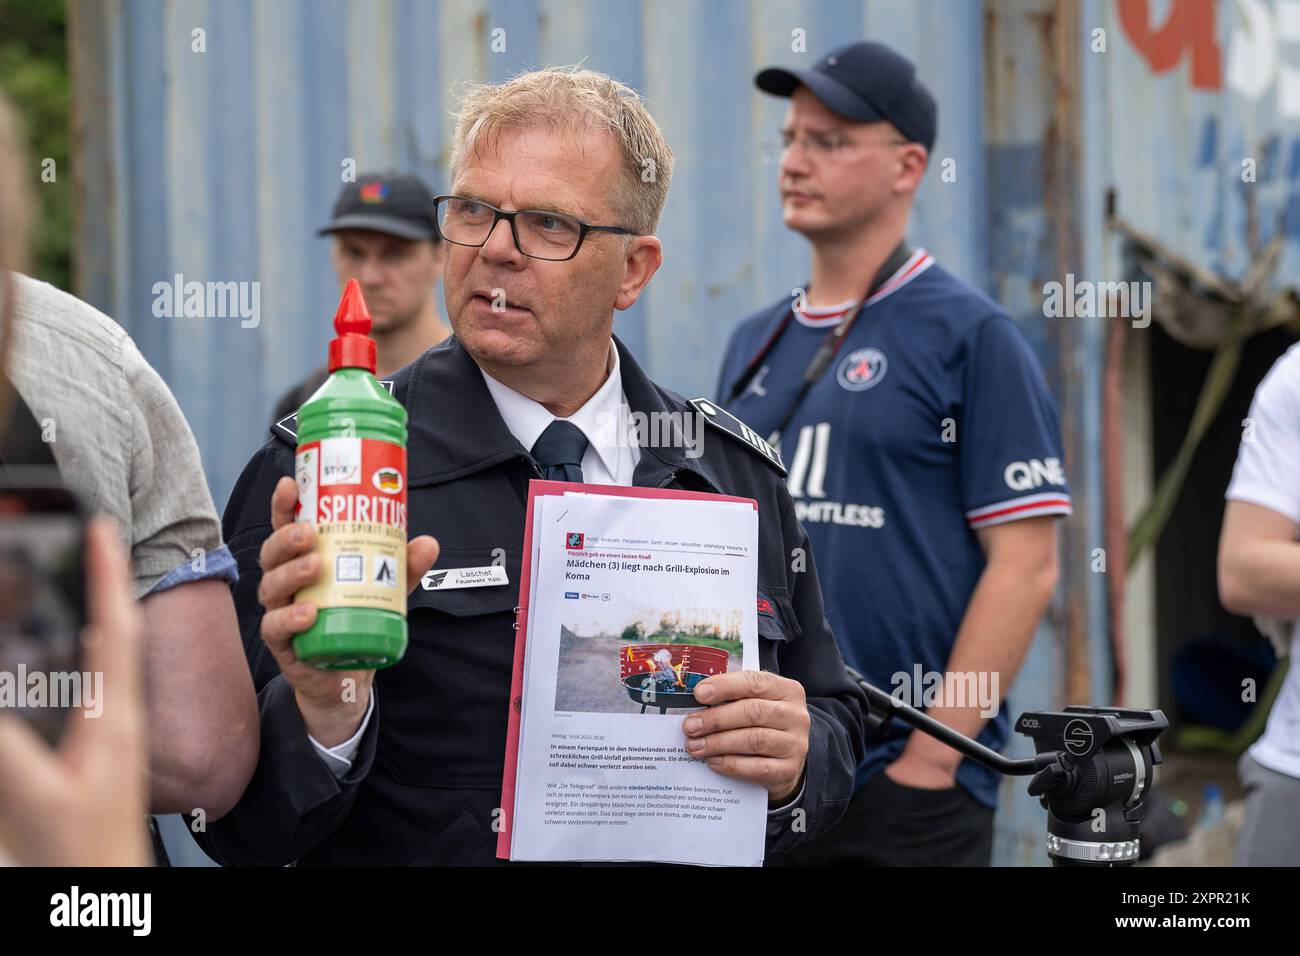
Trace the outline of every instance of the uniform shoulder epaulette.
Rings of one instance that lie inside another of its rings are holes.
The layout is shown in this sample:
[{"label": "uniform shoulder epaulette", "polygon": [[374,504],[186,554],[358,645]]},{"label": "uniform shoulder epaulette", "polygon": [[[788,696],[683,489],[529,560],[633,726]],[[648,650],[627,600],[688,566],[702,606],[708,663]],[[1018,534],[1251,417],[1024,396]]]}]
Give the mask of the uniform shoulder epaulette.
[{"label": "uniform shoulder epaulette", "polygon": [[746,447],[760,455],[778,470],[782,476],[786,476],[786,469],[779,453],[773,446],[747,425],[712,401],[704,398],[689,399],[688,404],[702,415],[708,423],[739,441]]},{"label": "uniform shoulder epaulette", "polygon": [[[297,411],[294,412],[271,425],[270,431],[273,436],[291,445],[297,445]],[[379,384],[392,394],[394,385],[393,380],[380,380]]]},{"label": "uniform shoulder epaulette", "polygon": [[281,419],[273,424],[270,429],[272,436],[291,445],[296,445],[297,411]]}]

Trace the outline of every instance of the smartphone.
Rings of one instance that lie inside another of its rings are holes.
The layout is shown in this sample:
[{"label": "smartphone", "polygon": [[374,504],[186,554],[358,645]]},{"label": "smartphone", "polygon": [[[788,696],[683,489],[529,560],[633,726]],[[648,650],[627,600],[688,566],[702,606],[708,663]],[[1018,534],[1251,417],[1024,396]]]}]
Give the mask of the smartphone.
[{"label": "smartphone", "polygon": [[69,715],[83,706],[91,713],[102,707],[102,682],[82,669],[81,635],[86,619],[85,547],[87,514],[75,495],[63,485],[56,469],[41,467],[0,467],[0,716],[11,714],[27,720],[48,743],[58,743]]}]

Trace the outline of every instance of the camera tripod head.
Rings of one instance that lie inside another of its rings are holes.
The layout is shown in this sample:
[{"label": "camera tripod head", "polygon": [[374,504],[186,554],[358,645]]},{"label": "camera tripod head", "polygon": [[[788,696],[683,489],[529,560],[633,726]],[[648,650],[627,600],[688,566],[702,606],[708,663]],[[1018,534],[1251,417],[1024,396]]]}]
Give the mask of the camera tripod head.
[{"label": "camera tripod head", "polygon": [[1052,763],[1037,772],[1029,783],[1029,794],[1037,796],[1048,813],[1048,852],[1054,864],[1094,866],[1132,865],[1139,858],[1139,828],[1145,810],[1144,797],[1152,781],[1153,767],[1163,759],[1155,740],[1169,725],[1162,711],[1079,706],[1070,706],[1059,712],[1029,712],[1016,721],[1016,730],[1032,739],[1038,756],[1049,755]]},{"label": "camera tripod head", "polygon": [[869,729],[884,734],[896,718],[1003,775],[1032,776],[1028,793],[1038,797],[1048,813],[1048,855],[1054,865],[1129,866],[1139,860],[1139,828],[1145,809],[1143,798],[1151,785],[1153,767],[1163,760],[1155,740],[1169,725],[1162,711],[1083,706],[1070,706],[1059,712],[1026,712],[1016,721],[1015,729],[1035,741],[1035,757],[1011,759],[964,735],[867,682],[860,674],[848,667],[849,674],[863,690],[870,705],[865,719]]}]

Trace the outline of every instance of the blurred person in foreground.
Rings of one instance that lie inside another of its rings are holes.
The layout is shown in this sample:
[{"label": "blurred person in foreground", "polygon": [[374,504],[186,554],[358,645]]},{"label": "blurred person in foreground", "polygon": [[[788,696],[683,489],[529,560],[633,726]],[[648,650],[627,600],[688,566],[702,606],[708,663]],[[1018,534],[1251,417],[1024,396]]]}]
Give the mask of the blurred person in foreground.
[{"label": "blurred person in foreground", "polygon": [[0,711],[0,862],[36,866],[145,866],[153,862],[146,819],[148,780],[148,738],[142,676],[141,610],[132,599],[128,561],[113,521],[98,517],[88,524],[86,562],[88,625],[83,633],[84,670],[104,674],[104,698],[99,716],[78,713],[70,718],[58,751],[52,751],[23,720]]},{"label": "blurred person in foreground", "polygon": [[[132,599],[128,565],[121,540],[111,520],[99,518],[89,522],[86,543],[86,578],[88,625],[82,634],[85,670],[104,674],[104,702],[98,718],[78,714],[69,721],[58,751],[49,748],[23,720],[0,709],[0,865],[147,865],[151,858],[146,822],[148,749],[141,672],[141,614]],[[13,116],[7,103],[0,97],[0,422],[9,422],[15,398],[4,369],[13,338],[13,270],[25,263],[27,220]],[[6,442],[1,453],[12,451]]]},{"label": "blurred person in foreground", "polygon": [[1255,616],[1265,632],[1273,636],[1280,654],[1290,653],[1290,667],[1269,714],[1264,734],[1239,758],[1238,771],[1246,793],[1246,814],[1234,853],[1237,866],[1300,866],[1300,671],[1293,662],[1300,647],[1300,485],[1300,344],[1295,344],[1277,361],[1256,390],[1229,487],[1218,554],[1218,582],[1221,604],[1232,613]]},{"label": "blurred person in foreground", "polygon": [[119,325],[73,296],[24,275],[30,208],[25,166],[12,110],[0,99],[0,313],[3,317],[3,402],[0,406],[0,451],[6,464],[52,466],[90,513],[110,516],[130,556],[132,590],[143,619],[145,697],[150,734],[147,761],[149,806],[155,814],[202,811],[209,820],[219,818],[239,799],[257,761],[257,705],[241,652],[230,586],[237,578],[234,561],[224,544],[193,436],[168,388]]}]

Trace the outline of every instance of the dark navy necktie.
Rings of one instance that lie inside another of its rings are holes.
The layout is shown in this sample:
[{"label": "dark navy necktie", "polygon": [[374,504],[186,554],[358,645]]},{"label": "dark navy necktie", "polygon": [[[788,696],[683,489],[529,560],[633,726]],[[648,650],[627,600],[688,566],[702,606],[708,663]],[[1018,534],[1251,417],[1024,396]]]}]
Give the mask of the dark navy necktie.
[{"label": "dark navy necktie", "polygon": [[531,453],[543,471],[545,480],[583,482],[581,462],[588,445],[587,438],[578,427],[567,421],[556,419],[545,429],[532,448]]}]

